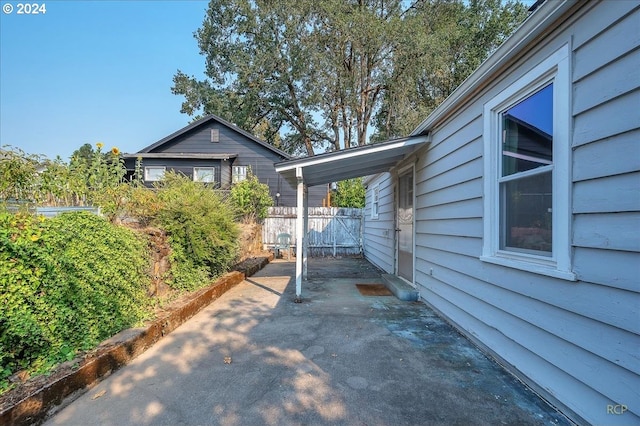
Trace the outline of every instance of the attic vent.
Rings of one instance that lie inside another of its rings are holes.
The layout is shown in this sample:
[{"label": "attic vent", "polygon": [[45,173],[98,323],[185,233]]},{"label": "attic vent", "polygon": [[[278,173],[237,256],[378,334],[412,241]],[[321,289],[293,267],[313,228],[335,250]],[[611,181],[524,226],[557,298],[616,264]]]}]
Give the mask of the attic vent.
[{"label": "attic vent", "polygon": [[211,129],[210,132],[210,141],[213,142],[219,142],[219,129]]}]

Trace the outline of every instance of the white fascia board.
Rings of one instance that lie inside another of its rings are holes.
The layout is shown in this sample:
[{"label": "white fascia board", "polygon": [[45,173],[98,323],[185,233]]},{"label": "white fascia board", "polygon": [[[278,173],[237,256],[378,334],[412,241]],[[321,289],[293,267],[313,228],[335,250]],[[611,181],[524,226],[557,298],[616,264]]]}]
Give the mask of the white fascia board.
[{"label": "white fascia board", "polygon": [[275,165],[276,172],[280,173],[286,171],[295,169],[299,167],[306,167],[321,164],[329,163],[336,160],[341,160],[363,156],[368,154],[391,150],[396,148],[421,144],[429,141],[429,136],[424,136],[412,137],[395,142],[392,141],[379,144],[368,145],[361,148],[348,149],[331,153],[326,156],[322,155],[302,159],[290,160],[285,164]]},{"label": "white fascia board", "polygon": [[580,0],[547,0],[521,24],[519,28],[492,54],[420,124],[416,128],[411,134],[412,136],[421,134],[428,130],[439,120],[451,112],[461,100],[465,98],[483,83],[501,67],[515,56],[531,41],[542,33],[559,17]]}]

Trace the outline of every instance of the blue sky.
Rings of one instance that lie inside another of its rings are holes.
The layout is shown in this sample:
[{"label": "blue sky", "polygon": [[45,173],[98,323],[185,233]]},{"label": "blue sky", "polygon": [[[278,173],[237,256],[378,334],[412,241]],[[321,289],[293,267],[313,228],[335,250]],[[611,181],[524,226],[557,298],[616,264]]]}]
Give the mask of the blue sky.
[{"label": "blue sky", "polygon": [[45,15],[17,15],[17,1],[0,1],[1,5],[12,4],[12,14],[0,13],[0,145],[12,145],[32,154],[43,154],[53,159],[58,154],[66,161],[73,151],[85,143],[104,142],[106,148],[116,146],[125,152],[135,152],[188,124],[191,118],[179,112],[183,97],[171,94],[172,78],[177,69],[201,79],[205,60],[199,53],[193,33],[202,23],[207,5],[207,0],[157,1],[64,1],[41,1],[47,6]]},{"label": "blue sky", "polygon": [[549,135],[553,135],[553,109],[547,106],[553,105],[553,85],[549,85],[509,109],[507,112],[511,115],[536,128],[541,130]]},{"label": "blue sky", "polygon": [[[208,2],[204,0],[141,0],[137,1],[93,0],[33,0],[46,6],[46,13],[38,15],[17,15],[18,1],[0,0],[1,6],[12,5],[14,10],[9,14],[0,12],[0,145],[11,145],[32,154],[42,154],[54,159],[58,154],[66,161],[73,151],[86,143],[104,142],[106,150],[116,145],[122,152],[135,152],[178,130],[189,123],[190,117],[179,112],[183,97],[171,94],[172,78],[177,69],[203,79],[204,59],[200,54],[193,34],[201,25]],[[534,0],[524,0],[528,5]]]}]

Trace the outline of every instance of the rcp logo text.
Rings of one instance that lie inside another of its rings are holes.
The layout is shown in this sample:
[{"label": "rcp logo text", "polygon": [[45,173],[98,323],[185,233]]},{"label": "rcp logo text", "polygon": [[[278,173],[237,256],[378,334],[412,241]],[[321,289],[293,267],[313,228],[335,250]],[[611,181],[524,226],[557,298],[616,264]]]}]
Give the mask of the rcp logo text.
[{"label": "rcp logo text", "polygon": [[628,408],[627,406],[623,404],[619,404],[613,405],[609,404],[608,406],[607,404],[607,414],[623,415],[627,410],[628,412]]}]

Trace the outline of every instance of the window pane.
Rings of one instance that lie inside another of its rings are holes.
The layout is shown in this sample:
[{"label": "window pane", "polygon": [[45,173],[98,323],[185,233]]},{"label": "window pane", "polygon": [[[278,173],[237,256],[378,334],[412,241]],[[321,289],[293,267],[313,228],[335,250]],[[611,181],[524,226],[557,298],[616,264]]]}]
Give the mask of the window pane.
[{"label": "window pane", "polygon": [[375,187],[373,191],[372,211],[372,215],[373,217],[377,217],[378,216],[379,204],[379,188]]},{"label": "window pane", "polygon": [[214,174],[214,168],[200,167],[202,168],[194,168],[194,181],[201,182],[212,183],[215,181]]},{"label": "window pane", "polygon": [[165,171],[165,167],[145,167],[145,180],[148,181],[159,181],[163,179]]},{"label": "window pane", "polygon": [[501,183],[501,209],[502,215],[500,249],[520,249],[524,251],[534,251],[538,254],[550,256],[552,249],[552,172],[549,172]]},{"label": "window pane", "polygon": [[246,180],[247,174],[247,166],[233,166],[232,173],[232,183],[237,183]]},{"label": "window pane", "polygon": [[553,85],[551,84],[520,102],[501,114],[503,130],[502,177],[547,165],[552,164],[553,128]]}]

